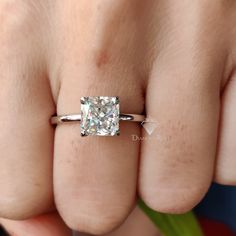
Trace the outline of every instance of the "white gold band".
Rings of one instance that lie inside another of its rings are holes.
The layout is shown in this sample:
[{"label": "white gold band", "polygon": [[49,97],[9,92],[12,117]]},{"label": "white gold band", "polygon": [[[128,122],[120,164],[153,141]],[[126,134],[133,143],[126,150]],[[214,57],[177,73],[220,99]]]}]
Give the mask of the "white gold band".
[{"label": "white gold band", "polygon": [[[81,120],[81,115],[79,114],[71,114],[69,115],[65,115],[53,116],[51,119],[51,124],[57,125],[58,124],[67,123],[76,122],[80,122]],[[132,114],[120,114],[119,116],[119,120],[122,121],[128,121],[139,122],[143,122],[145,118],[145,116],[144,115]]]}]

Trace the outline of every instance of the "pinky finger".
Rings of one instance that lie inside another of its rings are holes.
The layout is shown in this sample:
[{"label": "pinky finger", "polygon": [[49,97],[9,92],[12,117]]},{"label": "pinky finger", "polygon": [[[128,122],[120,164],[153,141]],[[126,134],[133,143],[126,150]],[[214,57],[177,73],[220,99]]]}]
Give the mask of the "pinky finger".
[{"label": "pinky finger", "polygon": [[42,236],[50,236],[54,235],[59,236],[70,236],[72,235],[72,231],[67,227],[61,219],[58,214],[54,213],[52,214],[48,214],[22,221],[16,221],[5,219],[0,219],[0,223],[6,230],[11,236]]},{"label": "pinky finger", "polygon": [[236,185],[236,174],[235,170],[236,166],[236,147],[235,143],[236,131],[236,113],[235,109],[236,105],[236,70],[235,70],[228,82],[226,87],[223,93],[222,100],[222,105],[220,133],[219,142],[217,162],[216,169],[215,177],[215,181],[221,184],[230,185]]}]

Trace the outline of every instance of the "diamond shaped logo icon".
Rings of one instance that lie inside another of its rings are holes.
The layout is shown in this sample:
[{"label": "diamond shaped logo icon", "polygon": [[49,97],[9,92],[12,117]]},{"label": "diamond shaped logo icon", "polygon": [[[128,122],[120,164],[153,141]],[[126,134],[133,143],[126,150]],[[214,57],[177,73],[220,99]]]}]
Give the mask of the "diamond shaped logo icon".
[{"label": "diamond shaped logo icon", "polygon": [[145,130],[148,134],[149,135],[151,135],[156,129],[158,125],[157,122],[149,118],[149,119],[146,118],[141,124]]}]

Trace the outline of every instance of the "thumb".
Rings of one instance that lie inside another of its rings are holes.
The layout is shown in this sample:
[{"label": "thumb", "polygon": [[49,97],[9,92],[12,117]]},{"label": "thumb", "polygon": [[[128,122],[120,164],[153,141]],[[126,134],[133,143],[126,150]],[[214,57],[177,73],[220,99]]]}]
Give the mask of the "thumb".
[{"label": "thumb", "polygon": [[71,236],[72,234],[71,230],[66,226],[57,213],[50,213],[52,214],[48,214],[42,215],[37,217],[22,221],[17,221],[5,219],[0,219],[0,223],[6,230],[10,235],[19,236],[43,236],[41,235],[48,236],[56,235],[59,236]]}]

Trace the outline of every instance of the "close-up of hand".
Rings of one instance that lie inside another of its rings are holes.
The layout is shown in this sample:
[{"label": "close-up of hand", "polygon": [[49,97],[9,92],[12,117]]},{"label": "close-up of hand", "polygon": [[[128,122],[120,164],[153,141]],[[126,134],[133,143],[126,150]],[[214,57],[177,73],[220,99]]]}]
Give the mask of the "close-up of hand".
[{"label": "close-up of hand", "polygon": [[[60,236],[89,236],[89,234],[77,233],[72,234],[70,230],[63,222],[57,214],[45,214],[45,215],[33,218],[28,220],[20,221],[7,220],[5,219],[0,221],[8,231],[11,236],[19,235],[20,236]],[[151,236],[163,236],[159,231],[144,214],[139,208],[135,208],[133,211],[122,225],[112,232],[104,235],[105,236],[124,236],[129,235],[142,236],[146,235]],[[2,236],[1,231],[0,234]]]},{"label": "close-up of hand", "polygon": [[[236,0],[147,0],[79,0],[0,0],[0,191],[0,222],[12,225],[7,220],[29,220],[37,217],[41,222],[49,220],[60,232],[51,235],[67,236],[70,229],[96,235],[106,235],[120,226],[134,209],[138,196],[151,208],[162,213],[183,213],[189,211],[201,201],[213,181],[226,185],[236,185],[236,50]],[[76,114],[80,113],[80,98],[84,96],[119,96],[121,113],[146,115],[145,125],[152,124],[155,128],[151,133],[146,131],[139,122],[120,122],[120,135],[111,137],[90,136],[81,137],[79,122],[53,126],[50,122],[52,115]],[[152,232],[144,236],[158,236]]]}]

